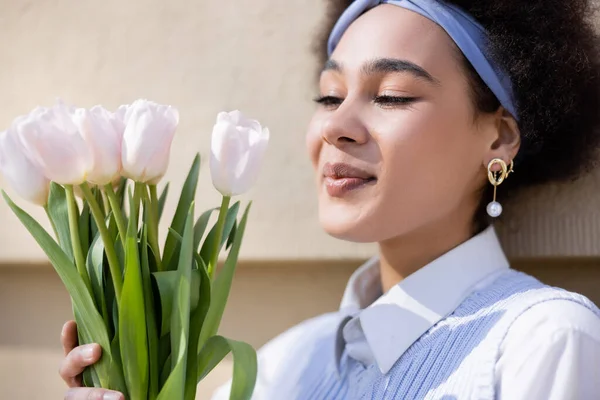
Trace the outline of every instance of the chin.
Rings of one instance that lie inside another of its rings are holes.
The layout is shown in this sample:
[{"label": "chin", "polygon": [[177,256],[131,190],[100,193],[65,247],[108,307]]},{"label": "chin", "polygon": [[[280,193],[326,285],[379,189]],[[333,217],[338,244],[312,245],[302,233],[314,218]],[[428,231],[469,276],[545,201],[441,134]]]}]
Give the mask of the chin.
[{"label": "chin", "polygon": [[341,207],[320,207],[319,214],[319,219],[321,226],[326,233],[335,238],[351,242],[362,243],[370,243],[378,241],[377,232],[372,230],[374,225],[369,223],[369,218],[356,210],[352,210],[351,207]]}]

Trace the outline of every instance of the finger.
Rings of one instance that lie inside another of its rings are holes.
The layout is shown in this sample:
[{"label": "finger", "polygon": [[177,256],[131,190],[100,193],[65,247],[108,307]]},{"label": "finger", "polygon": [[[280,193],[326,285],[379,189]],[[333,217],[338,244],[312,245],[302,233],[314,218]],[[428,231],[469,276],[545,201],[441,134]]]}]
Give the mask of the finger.
[{"label": "finger", "polygon": [[74,389],[70,389],[65,395],[65,400],[125,400],[124,396],[121,393],[98,388],[78,388]]},{"label": "finger", "polygon": [[80,346],[72,350],[62,361],[59,371],[61,378],[66,382],[69,387],[76,387],[81,386],[81,380],[79,376],[87,366],[91,365],[98,361],[101,355],[101,347],[97,344],[90,344],[86,345]]},{"label": "finger", "polygon": [[78,344],[77,328],[75,321],[67,321],[63,326],[61,333],[61,341],[63,348],[65,356],[69,354]]}]

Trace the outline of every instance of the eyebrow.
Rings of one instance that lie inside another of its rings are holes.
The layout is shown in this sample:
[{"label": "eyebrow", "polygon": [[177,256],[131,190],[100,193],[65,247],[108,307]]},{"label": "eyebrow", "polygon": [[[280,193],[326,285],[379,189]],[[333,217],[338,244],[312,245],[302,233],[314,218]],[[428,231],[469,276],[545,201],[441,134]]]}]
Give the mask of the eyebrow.
[{"label": "eyebrow", "polygon": [[[365,75],[370,75],[392,73],[409,73],[434,85],[440,85],[440,82],[422,67],[410,61],[391,58],[380,58],[366,62],[361,68],[361,73]],[[323,71],[328,71],[343,72],[343,66],[338,62],[330,58],[325,64]]]}]

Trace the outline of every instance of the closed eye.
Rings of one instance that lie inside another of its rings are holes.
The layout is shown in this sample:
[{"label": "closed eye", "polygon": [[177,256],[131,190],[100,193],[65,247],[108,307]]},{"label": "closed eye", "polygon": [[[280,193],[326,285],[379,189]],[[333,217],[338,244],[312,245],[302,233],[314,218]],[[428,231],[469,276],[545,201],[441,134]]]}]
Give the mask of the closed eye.
[{"label": "closed eye", "polygon": [[379,105],[386,107],[390,107],[404,105],[408,105],[420,99],[416,97],[387,96],[385,95],[383,96],[379,96],[375,97],[374,102]]},{"label": "closed eye", "polygon": [[[382,96],[377,96],[373,99],[374,103],[380,106],[385,108],[412,104],[420,99],[417,97],[413,97],[391,96],[384,95]],[[344,100],[343,98],[327,95],[329,96],[319,96],[313,100],[318,104],[330,108],[339,106]]]},{"label": "closed eye", "polygon": [[326,107],[330,107],[339,106],[343,101],[343,99],[338,97],[332,96],[320,96],[314,99],[314,101],[318,104],[322,105]]}]

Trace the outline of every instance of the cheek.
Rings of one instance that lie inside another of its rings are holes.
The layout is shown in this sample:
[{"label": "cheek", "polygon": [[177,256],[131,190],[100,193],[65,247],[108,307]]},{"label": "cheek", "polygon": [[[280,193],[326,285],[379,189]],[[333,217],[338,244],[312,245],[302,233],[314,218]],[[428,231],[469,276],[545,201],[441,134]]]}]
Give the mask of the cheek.
[{"label": "cheek", "polygon": [[322,137],[320,131],[320,127],[322,124],[321,120],[316,114],[312,119],[308,127],[305,139],[306,146],[310,160],[316,169],[318,165],[320,152],[322,147]]},{"label": "cheek", "polygon": [[450,182],[458,175],[469,175],[468,168],[478,164],[481,158],[476,129],[472,121],[470,108],[465,105],[469,99],[461,99],[456,101],[448,100],[441,100],[437,102],[424,102],[416,106],[415,109],[400,113],[395,121],[379,127],[381,132],[379,136],[380,146],[387,172],[394,175],[399,174],[404,177],[414,176],[412,181],[435,182],[439,185],[444,186],[444,182]]},{"label": "cheek", "polygon": [[[456,155],[455,148],[460,146],[460,129],[456,129],[456,122],[442,115],[437,108],[430,104],[422,105],[418,110],[399,113],[397,118],[375,128],[375,133],[382,155],[384,174],[410,176],[417,172],[429,175],[435,173],[444,171],[438,169],[450,162],[452,155]],[[453,165],[445,165],[445,172],[450,170]]]},{"label": "cheek", "polygon": [[412,113],[405,113],[403,119],[394,124],[396,129],[381,131],[378,138],[382,159],[381,194],[376,212],[379,218],[395,218],[396,222],[387,225],[409,229],[457,209],[467,194],[472,173],[468,172],[478,168],[480,157],[476,148],[475,133],[470,123],[465,121],[463,116],[452,113],[446,113],[438,107],[427,105]]}]

